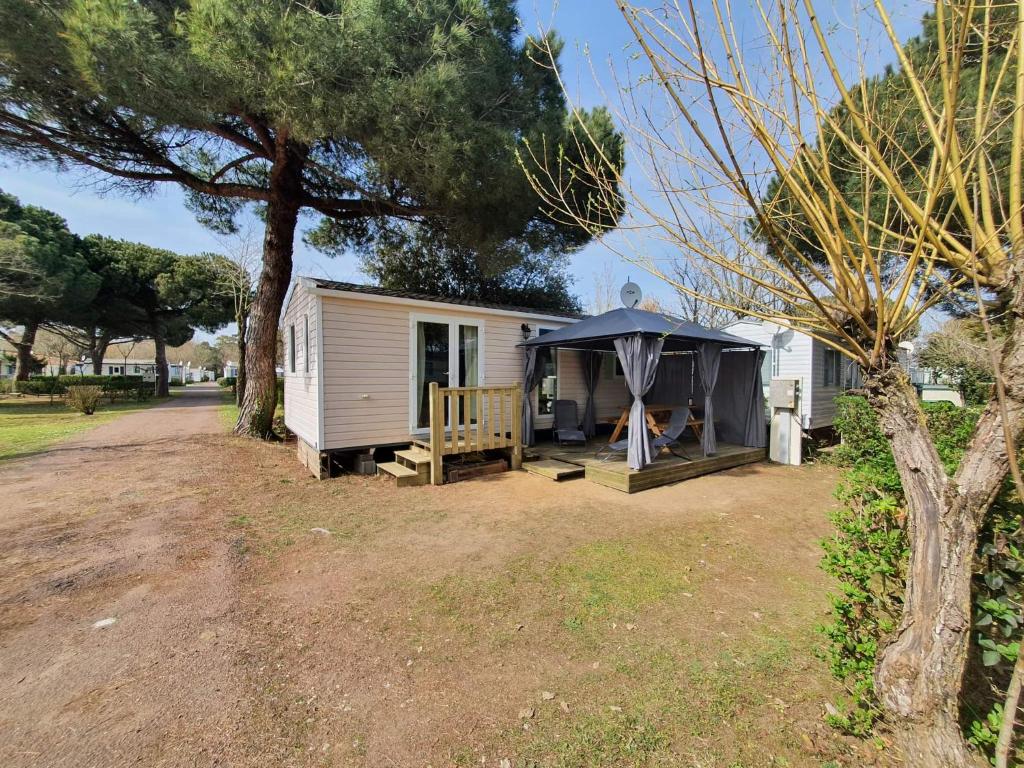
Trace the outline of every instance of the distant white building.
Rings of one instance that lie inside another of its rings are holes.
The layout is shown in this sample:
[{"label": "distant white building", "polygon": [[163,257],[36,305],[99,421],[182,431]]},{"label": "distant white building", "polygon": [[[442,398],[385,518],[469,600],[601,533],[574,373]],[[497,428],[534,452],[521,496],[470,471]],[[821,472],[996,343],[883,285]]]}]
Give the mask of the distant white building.
[{"label": "distant white building", "polygon": [[223,370],[223,377],[228,378],[237,378],[238,372],[238,364],[230,361],[225,363]]},{"label": "distant white building", "polygon": [[[104,358],[101,364],[100,375],[111,376],[121,375],[136,376],[151,376],[155,378],[156,370],[155,359],[129,359]],[[190,381],[202,379],[193,379],[191,362],[182,362],[168,364],[168,374],[170,383],[186,383]],[[89,375],[93,373],[93,366],[91,361],[76,361],[69,364],[67,371],[69,375]],[[199,368],[195,371],[201,372]]]},{"label": "distant white building", "polygon": [[859,387],[862,381],[860,368],[851,360],[820,341],[806,334],[791,330],[775,323],[749,318],[732,323],[722,330],[760,343],[767,348],[762,370],[762,381],[766,391],[772,379],[799,379],[800,421],[803,430],[815,430],[832,426],[836,415],[835,397],[848,389]]}]

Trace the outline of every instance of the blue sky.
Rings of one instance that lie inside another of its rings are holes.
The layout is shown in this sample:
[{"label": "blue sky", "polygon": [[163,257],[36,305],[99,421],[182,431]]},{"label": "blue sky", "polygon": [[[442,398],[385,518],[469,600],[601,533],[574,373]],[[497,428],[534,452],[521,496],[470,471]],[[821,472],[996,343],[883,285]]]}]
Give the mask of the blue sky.
[{"label": "blue sky", "polygon": [[[185,253],[221,249],[217,238],[197,222],[183,204],[181,192],[173,185],[162,185],[152,197],[129,199],[116,193],[102,194],[94,179],[71,172],[58,173],[39,166],[5,164],[0,170],[0,187],[27,203],[54,210],[66,218],[72,230],[80,234],[96,233],[145,243]],[[563,0],[557,4],[550,0],[520,0],[520,11],[526,33],[553,26],[567,43],[562,58],[563,73],[568,87],[581,106],[590,107],[602,102],[600,89],[594,81],[584,50],[585,46],[600,78],[607,78],[608,65],[622,64],[628,58],[631,36],[613,0]],[[601,244],[593,244],[573,256],[571,272],[575,280],[575,291],[586,304],[593,295],[594,276],[610,264],[619,285],[629,277],[641,285],[645,294],[669,299],[670,288],[633,266],[620,262]],[[328,257],[296,241],[295,274],[326,277],[339,280],[366,282],[353,256]],[[916,32],[925,4],[917,0],[904,0],[892,4],[892,13],[907,36]],[[837,0],[835,4],[820,2],[822,18],[848,15],[850,3]]]}]

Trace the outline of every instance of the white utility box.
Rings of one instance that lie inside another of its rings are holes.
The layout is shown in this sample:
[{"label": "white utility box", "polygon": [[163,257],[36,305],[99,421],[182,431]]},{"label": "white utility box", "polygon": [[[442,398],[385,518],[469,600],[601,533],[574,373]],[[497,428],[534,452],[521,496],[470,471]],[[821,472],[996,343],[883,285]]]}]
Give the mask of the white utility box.
[{"label": "white utility box", "polygon": [[769,403],[772,408],[776,408],[794,410],[797,408],[797,402],[799,387],[799,379],[772,379],[770,383],[769,394]]},{"label": "white utility box", "polygon": [[769,403],[771,410],[771,419],[769,453],[769,460],[782,464],[797,465],[801,464],[802,446],[802,430],[800,408],[800,379],[772,379],[769,386]]}]

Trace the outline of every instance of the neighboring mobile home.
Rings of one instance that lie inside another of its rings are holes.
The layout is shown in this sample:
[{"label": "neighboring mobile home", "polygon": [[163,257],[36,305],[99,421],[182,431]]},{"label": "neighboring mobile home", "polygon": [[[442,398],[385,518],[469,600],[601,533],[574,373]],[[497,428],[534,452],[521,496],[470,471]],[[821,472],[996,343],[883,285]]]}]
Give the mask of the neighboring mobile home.
[{"label": "neighboring mobile home", "polygon": [[767,349],[762,368],[762,380],[766,393],[771,379],[799,379],[801,426],[806,432],[832,427],[836,412],[835,397],[846,390],[861,385],[860,369],[855,363],[822,342],[806,334],[794,331],[772,322],[748,318],[729,324],[724,330],[762,344]]}]

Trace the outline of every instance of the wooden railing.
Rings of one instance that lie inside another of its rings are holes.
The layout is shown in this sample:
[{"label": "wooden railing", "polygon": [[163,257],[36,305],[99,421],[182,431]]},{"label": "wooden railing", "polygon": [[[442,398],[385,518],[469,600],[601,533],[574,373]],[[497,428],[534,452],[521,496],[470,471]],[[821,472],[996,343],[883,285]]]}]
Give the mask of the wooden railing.
[{"label": "wooden railing", "polygon": [[510,448],[512,469],[520,469],[522,457],[521,424],[522,389],[520,384],[504,387],[440,387],[435,381],[429,385],[430,446],[431,460],[431,481],[435,486],[443,483],[442,456],[494,449]]}]

